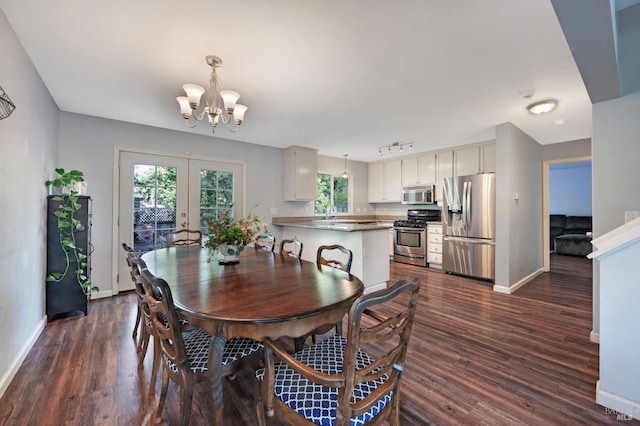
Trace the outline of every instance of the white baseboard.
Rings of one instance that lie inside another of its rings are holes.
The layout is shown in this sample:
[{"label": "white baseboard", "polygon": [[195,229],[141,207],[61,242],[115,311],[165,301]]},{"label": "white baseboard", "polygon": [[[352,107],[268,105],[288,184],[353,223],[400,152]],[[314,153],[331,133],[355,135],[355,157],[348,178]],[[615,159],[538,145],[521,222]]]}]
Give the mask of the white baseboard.
[{"label": "white baseboard", "polygon": [[542,267],[512,285],[508,286],[508,287],[495,284],[493,287],[493,291],[500,293],[507,294],[511,294],[523,286],[537,276],[543,272]]},{"label": "white baseboard", "polygon": [[14,358],[5,372],[3,372],[0,378],[0,398],[3,395],[26,357],[45,327],[47,320],[45,315],[37,324],[31,335]]},{"label": "white baseboard", "polygon": [[387,288],[387,286],[386,282],[382,282],[371,286],[366,286],[364,290],[364,294],[367,294]]},{"label": "white baseboard", "polygon": [[601,389],[600,385],[599,379],[596,384],[596,403],[605,407],[606,412],[618,420],[630,420],[640,418],[640,401],[634,401]]},{"label": "white baseboard", "polygon": [[590,338],[589,340],[593,343],[595,343],[599,344],[600,342],[600,334],[592,330],[590,333]]},{"label": "white baseboard", "polygon": [[97,299],[111,297],[113,296],[113,291],[111,290],[106,290],[104,291],[92,292],[91,295],[91,299]]}]

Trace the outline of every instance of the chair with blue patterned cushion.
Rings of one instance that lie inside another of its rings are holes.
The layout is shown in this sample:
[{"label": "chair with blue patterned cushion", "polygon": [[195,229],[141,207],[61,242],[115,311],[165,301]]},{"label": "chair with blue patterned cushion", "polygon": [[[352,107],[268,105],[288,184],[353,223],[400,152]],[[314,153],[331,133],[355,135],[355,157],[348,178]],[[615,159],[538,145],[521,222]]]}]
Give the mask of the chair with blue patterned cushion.
[{"label": "chair with blue patterned cushion", "polygon": [[[208,401],[212,400],[210,379],[211,375],[208,367],[208,355],[212,336],[205,330],[200,328],[192,328],[186,331],[181,330],[180,321],[173,300],[171,291],[166,281],[151,274],[147,269],[142,269],[141,274],[147,297],[156,339],[159,341],[160,352],[163,358],[163,368],[162,387],[156,414],[156,421],[160,421],[168,389],[170,379],[180,386],[181,403],[180,407],[181,425],[188,425],[190,419],[194,384],[204,381],[209,383],[205,386],[206,397]],[[261,342],[246,338],[241,337],[228,340],[224,349],[221,375],[230,376],[243,366],[251,357],[258,355],[263,346]]]},{"label": "chair with blue patterned cushion", "polygon": [[[265,424],[265,411],[267,416],[276,415],[279,420],[289,425],[376,425],[388,420],[391,425],[399,425],[399,388],[418,297],[420,282],[417,277],[410,281],[402,280],[384,290],[366,295],[358,299],[350,309],[347,337],[334,335],[291,356],[276,340],[265,338],[265,368],[256,371],[256,410],[260,426]],[[274,356],[280,360],[276,364]]]}]

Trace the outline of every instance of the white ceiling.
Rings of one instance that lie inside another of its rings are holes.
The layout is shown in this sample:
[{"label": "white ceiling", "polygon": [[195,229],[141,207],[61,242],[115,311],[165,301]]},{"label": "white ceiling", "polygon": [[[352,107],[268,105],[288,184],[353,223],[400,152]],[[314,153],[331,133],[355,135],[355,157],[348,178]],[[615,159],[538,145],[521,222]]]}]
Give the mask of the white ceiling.
[{"label": "white ceiling", "polygon": [[[189,132],[211,135],[210,127],[204,122],[195,129],[186,129],[175,98],[181,95],[184,82],[207,86],[209,70],[204,58],[209,53],[223,58],[219,74],[226,88],[236,90],[249,108],[240,132],[232,133],[221,127],[215,133],[219,137],[278,147],[297,145],[315,147],[324,155],[367,161],[378,159],[378,147],[397,141],[415,141],[414,151],[425,151],[493,139],[495,125],[510,121],[544,145],[591,137],[591,103],[549,0],[403,0],[394,2],[379,0],[245,0],[241,1],[195,0],[113,0],[98,2],[83,0],[0,0],[3,10],[61,110]],[[547,98],[559,99],[558,108],[549,114],[535,117],[526,111],[526,104]],[[530,100],[521,95],[526,91],[536,91]]]}]

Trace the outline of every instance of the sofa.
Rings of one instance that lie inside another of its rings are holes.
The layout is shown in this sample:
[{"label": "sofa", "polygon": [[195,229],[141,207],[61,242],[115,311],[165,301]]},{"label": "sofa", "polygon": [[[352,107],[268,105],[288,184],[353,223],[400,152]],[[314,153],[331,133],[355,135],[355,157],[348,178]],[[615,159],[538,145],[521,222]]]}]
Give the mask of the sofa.
[{"label": "sofa", "polygon": [[591,234],[592,230],[592,216],[570,216],[553,214],[555,215],[550,215],[550,244],[552,249],[557,254],[563,255],[580,256],[584,257],[593,251],[591,243],[592,238]]}]

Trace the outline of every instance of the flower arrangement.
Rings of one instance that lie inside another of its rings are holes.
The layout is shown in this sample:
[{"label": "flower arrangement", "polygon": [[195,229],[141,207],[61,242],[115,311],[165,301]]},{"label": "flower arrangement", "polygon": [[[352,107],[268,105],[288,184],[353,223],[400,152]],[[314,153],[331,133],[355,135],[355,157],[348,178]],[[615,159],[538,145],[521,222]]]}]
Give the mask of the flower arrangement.
[{"label": "flower arrangement", "polygon": [[255,236],[259,233],[268,233],[267,224],[262,222],[258,216],[252,216],[250,212],[249,215],[235,219],[225,214],[219,214],[217,219],[206,216],[202,217],[208,228],[208,240],[205,241],[204,247],[210,250],[212,254],[216,251],[220,251],[222,247],[231,246],[236,246],[235,253],[232,248],[228,252],[229,255],[237,255],[241,253],[247,245],[252,242]]}]

